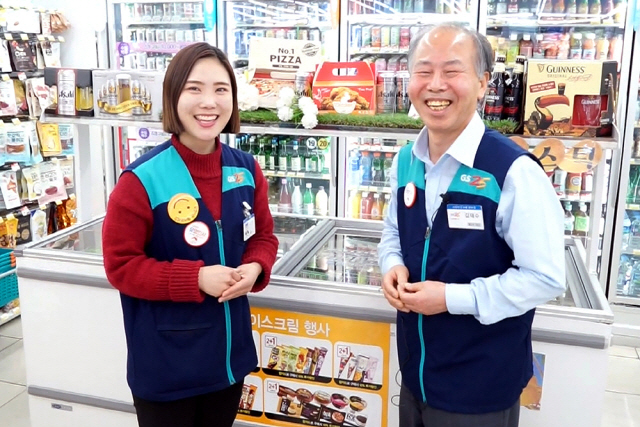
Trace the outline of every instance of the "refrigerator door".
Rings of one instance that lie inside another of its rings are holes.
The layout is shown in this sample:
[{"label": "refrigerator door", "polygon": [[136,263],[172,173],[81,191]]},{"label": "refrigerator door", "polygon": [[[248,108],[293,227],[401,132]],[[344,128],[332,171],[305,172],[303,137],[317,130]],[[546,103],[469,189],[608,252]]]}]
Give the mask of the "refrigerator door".
[{"label": "refrigerator door", "polygon": [[108,18],[110,30],[110,69],[133,70],[153,70],[164,71],[175,54],[182,48],[195,42],[207,42],[216,45],[215,27],[210,24],[211,19],[215,20],[215,9],[211,8],[211,13],[204,9],[207,2],[178,0],[162,2],[134,2],[118,0],[109,0]]}]

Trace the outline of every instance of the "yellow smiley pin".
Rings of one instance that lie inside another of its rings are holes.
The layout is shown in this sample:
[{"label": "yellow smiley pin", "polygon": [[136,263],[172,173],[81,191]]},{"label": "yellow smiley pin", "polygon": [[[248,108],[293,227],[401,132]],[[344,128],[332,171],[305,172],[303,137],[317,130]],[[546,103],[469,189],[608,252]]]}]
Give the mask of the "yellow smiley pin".
[{"label": "yellow smiley pin", "polygon": [[198,203],[194,197],[188,194],[181,193],[172,197],[169,202],[167,208],[169,217],[175,222],[179,224],[188,224],[192,222],[197,218],[199,211]]}]

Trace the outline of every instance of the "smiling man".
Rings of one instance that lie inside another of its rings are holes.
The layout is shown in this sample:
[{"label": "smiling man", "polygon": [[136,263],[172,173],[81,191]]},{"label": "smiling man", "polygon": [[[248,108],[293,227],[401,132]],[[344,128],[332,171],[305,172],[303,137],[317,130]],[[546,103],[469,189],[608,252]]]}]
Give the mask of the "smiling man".
[{"label": "smiling man", "polygon": [[475,109],[485,94],[492,64],[492,50],[484,35],[453,24],[444,24],[422,30],[411,42],[409,53],[410,84],[409,97],[425,125],[414,144],[406,145],[395,158],[391,172],[392,197],[379,250],[379,262],[384,274],[383,292],[390,304],[398,310],[397,329],[399,362],[403,377],[400,401],[400,427],[514,427],[519,422],[519,397],[532,375],[531,327],[535,307],[562,293],[565,288],[563,232],[563,214],[552,186],[543,170],[534,158],[506,137],[485,127]]}]

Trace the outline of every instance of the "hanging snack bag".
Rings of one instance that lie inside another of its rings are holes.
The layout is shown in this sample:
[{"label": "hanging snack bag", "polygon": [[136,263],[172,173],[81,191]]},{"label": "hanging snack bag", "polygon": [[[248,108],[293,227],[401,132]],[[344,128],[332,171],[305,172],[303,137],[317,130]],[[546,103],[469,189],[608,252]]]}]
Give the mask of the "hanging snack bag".
[{"label": "hanging snack bag", "polygon": [[22,168],[22,174],[24,179],[26,183],[27,200],[32,201],[36,201],[42,194],[42,187],[40,179],[40,170],[38,164],[28,168]]},{"label": "hanging snack bag", "polygon": [[40,176],[43,193],[38,199],[38,204],[41,205],[52,202],[64,200],[68,198],[64,183],[62,172],[58,161],[49,161],[39,164]]},{"label": "hanging snack bag", "polygon": [[29,139],[28,135],[22,123],[17,125],[13,124],[6,124],[6,142],[5,149],[6,147],[5,162],[7,163],[22,162],[28,162],[31,156],[30,154]]},{"label": "hanging snack bag", "polygon": [[73,225],[77,223],[77,201],[75,197],[70,197],[70,198],[66,200],[63,202],[67,215],[69,219],[70,225]]},{"label": "hanging snack bag", "polygon": [[5,209],[13,209],[21,206],[21,200],[18,185],[17,175],[15,171],[11,170],[8,170],[0,172],[0,190],[2,194],[5,204]]},{"label": "hanging snack bag", "polygon": [[33,71],[37,70],[37,63],[36,54],[33,43],[29,41],[22,41],[14,40],[9,42],[10,55],[14,71]]},{"label": "hanging snack bag", "polygon": [[43,156],[47,157],[61,155],[62,151],[59,130],[59,125],[55,124],[38,122],[37,127]]},{"label": "hanging snack bag", "polygon": [[13,71],[11,63],[10,55],[7,42],[3,40],[0,40],[0,71],[4,73],[5,72],[9,72]]},{"label": "hanging snack bag", "polygon": [[1,126],[0,129],[0,166],[4,165],[6,162],[6,130],[5,126]]},{"label": "hanging snack bag", "polygon": [[60,160],[60,167],[62,171],[63,179],[64,184],[66,189],[74,188],[74,163],[73,158],[64,159]]},{"label": "hanging snack bag", "polygon": [[59,131],[59,135],[62,152],[61,155],[75,155],[74,134],[74,126],[69,124],[58,124]]},{"label": "hanging snack bag", "polygon": [[18,109],[16,101],[16,96],[14,84],[12,80],[5,81],[0,81],[0,116],[14,116],[18,114]]},{"label": "hanging snack bag", "polygon": [[38,135],[36,128],[36,124],[30,121],[28,122],[24,122],[23,124],[25,127],[27,134],[29,138],[30,152],[30,161],[26,164],[31,165],[39,163],[43,161],[43,157],[40,148],[40,143]]},{"label": "hanging snack bag", "polygon": [[6,219],[6,220],[0,224],[0,248],[16,248],[16,238],[18,226],[18,221],[16,218]]},{"label": "hanging snack bag", "polygon": [[29,212],[25,215],[20,215],[17,217],[18,223],[17,227],[16,244],[21,245],[29,243],[32,241],[31,222],[31,216]]},{"label": "hanging snack bag", "polygon": [[44,60],[45,67],[61,67],[60,54],[60,42],[50,42],[46,41],[41,43],[42,52]]},{"label": "hanging snack bag", "polygon": [[18,79],[12,79],[14,87],[15,99],[17,110],[17,115],[21,115],[28,116],[29,114],[29,110],[26,97],[25,84]]},{"label": "hanging snack bag", "polygon": [[47,215],[45,211],[37,209],[31,213],[31,227],[32,241],[37,242],[42,240],[48,235],[47,224]]}]

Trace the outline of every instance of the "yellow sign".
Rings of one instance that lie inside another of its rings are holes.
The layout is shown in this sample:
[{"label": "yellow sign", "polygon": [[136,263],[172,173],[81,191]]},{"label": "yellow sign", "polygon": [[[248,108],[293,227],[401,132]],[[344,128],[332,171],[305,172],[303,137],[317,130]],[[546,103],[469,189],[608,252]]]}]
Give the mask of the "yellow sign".
[{"label": "yellow sign", "polygon": [[197,218],[199,211],[199,207],[198,203],[194,197],[185,193],[181,193],[172,197],[167,205],[168,215],[173,221],[179,224],[188,224],[192,222]]},{"label": "yellow sign", "polygon": [[320,138],[318,141],[318,149],[323,150],[327,149],[329,145],[329,138],[323,137],[325,138]]},{"label": "yellow sign", "polygon": [[574,145],[567,153],[559,164],[560,168],[570,173],[582,173],[594,169],[597,164],[601,161],[603,153],[602,149],[598,143],[592,140],[583,140]]},{"label": "yellow sign", "polygon": [[519,136],[511,136],[510,139],[516,143],[519,146],[524,149],[528,151],[529,149],[529,145],[524,138],[523,138]]},{"label": "yellow sign", "polygon": [[565,150],[563,142],[561,140],[554,138],[544,139],[539,145],[537,145],[532,152],[540,161],[544,168],[548,172],[552,171],[563,161],[565,154]]},{"label": "yellow sign", "polygon": [[389,374],[389,354],[391,335],[391,325],[386,323],[348,319],[253,307],[251,319],[259,361],[258,370],[246,378],[237,418],[245,421],[272,426],[304,425],[308,426],[329,427],[347,425],[365,425],[369,427],[386,427],[388,418]]}]

